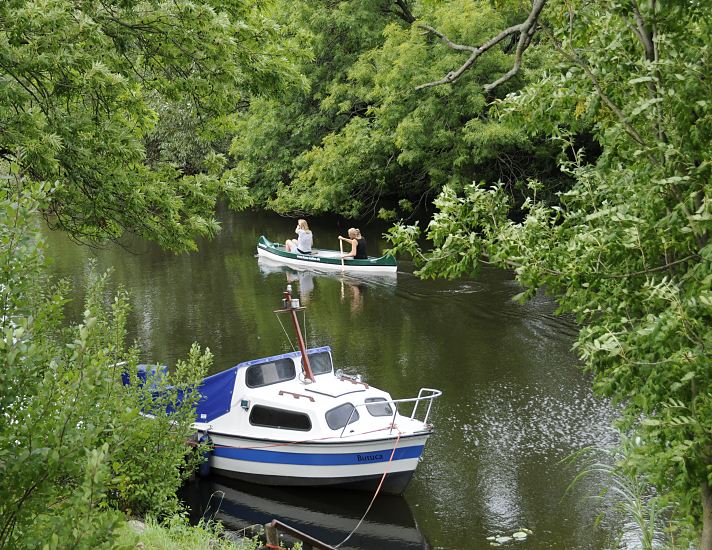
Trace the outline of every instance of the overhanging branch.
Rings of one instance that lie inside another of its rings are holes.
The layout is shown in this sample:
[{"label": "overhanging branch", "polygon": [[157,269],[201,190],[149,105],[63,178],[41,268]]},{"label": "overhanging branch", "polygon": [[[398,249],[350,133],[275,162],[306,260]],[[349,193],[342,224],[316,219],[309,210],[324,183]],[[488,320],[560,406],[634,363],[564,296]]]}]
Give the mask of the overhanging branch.
[{"label": "overhanging branch", "polygon": [[418,25],[423,29],[438,36],[442,42],[452,49],[459,51],[469,51],[471,56],[457,69],[450,72],[439,80],[419,85],[416,90],[452,83],[456,81],[459,77],[475,63],[480,56],[507,38],[513,35],[519,35],[514,63],[512,69],[490,84],[485,85],[485,91],[489,91],[516,75],[520,71],[522,54],[527,49],[536,30],[538,20],[547,0],[535,0],[527,19],[523,22],[505,29],[479,47],[457,44],[453,42],[441,32],[428,25]]}]

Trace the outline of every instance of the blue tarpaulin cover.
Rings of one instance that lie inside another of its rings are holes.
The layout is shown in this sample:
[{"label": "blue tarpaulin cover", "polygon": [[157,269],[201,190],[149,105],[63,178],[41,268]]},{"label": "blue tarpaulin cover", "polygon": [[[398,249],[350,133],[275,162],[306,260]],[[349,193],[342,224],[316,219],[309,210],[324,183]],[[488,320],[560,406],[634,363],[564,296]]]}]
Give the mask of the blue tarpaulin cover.
[{"label": "blue tarpaulin cover", "polygon": [[198,388],[201,398],[197,406],[196,415],[198,422],[208,422],[225,414],[230,411],[236,375],[239,366],[237,366],[205,378]]},{"label": "blue tarpaulin cover", "polygon": [[[150,380],[155,377],[161,377],[168,374],[168,368],[164,365],[157,365],[139,364],[137,367],[137,375],[143,384],[146,384],[147,378]],[[122,374],[122,382],[125,386],[130,384],[130,377],[129,373],[124,371]]]}]

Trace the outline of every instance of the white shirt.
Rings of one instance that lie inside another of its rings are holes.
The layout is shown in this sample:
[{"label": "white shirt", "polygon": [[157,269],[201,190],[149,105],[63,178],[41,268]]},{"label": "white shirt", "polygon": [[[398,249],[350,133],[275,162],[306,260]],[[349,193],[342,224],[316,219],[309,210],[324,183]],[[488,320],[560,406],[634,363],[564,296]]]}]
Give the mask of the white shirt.
[{"label": "white shirt", "polygon": [[312,232],[297,228],[296,232],[298,236],[297,247],[300,251],[305,252],[311,252],[313,239]]}]

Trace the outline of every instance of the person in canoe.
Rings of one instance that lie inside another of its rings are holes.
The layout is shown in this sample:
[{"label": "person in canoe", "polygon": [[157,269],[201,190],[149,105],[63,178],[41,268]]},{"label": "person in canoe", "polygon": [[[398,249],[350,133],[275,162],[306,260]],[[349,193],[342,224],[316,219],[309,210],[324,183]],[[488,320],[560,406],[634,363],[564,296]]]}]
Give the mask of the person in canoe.
[{"label": "person in canoe", "polygon": [[351,243],[351,251],[343,255],[342,258],[367,259],[366,244],[365,238],[361,235],[360,230],[355,228],[348,228],[348,238],[340,236],[338,238],[343,241]]},{"label": "person in canoe", "polygon": [[290,252],[304,254],[311,254],[312,252],[313,235],[308,226],[307,222],[303,219],[299,219],[295,231],[297,235],[297,239],[288,239],[285,243],[285,248],[287,252]]}]

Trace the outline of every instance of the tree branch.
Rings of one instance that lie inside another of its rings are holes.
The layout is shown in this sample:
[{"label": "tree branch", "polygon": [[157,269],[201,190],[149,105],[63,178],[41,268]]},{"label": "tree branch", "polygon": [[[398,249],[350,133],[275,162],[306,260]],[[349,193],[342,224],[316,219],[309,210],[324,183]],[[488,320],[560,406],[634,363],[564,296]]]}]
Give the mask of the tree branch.
[{"label": "tree branch", "polygon": [[395,4],[398,6],[399,10],[391,12],[393,13],[411,25],[415,21],[415,17],[413,16],[411,11],[406,1],[407,0],[395,0]]},{"label": "tree branch", "polygon": [[582,69],[593,85],[598,95],[606,106],[616,115],[624,130],[637,144],[644,148],[648,146],[642,137],[627,119],[626,115],[623,112],[605,93],[601,84],[588,65],[575,51],[569,52],[565,51],[559,42],[549,33],[554,48],[564,57],[574,64]]},{"label": "tree branch", "polygon": [[453,42],[442,33],[427,25],[418,25],[423,29],[438,36],[447,46],[454,50],[471,52],[470,57],[457,69],[449,73],[439,80],[419,85],[415,89],[417,90],[455,82],[461,75],[475,63],[480,56],[510,36],[518,34],[519,38],[516,51],[514,64],[511,70],[495,81],[484,86],[485,91],[489,91],[516,75],[521,67],[521,58],[523,53],[531,43],[531,39],[536,31],[538,20],[547,0],[534,0],[531,10],[526,20],[520,24],[511,26],[501,32],[497,35],[478,47],[457,44]]},{"label": "tree branch", "polygon": [[636,27],[631,27],[631,29],[637,37],[644,47],[647,61],[655,61],[655,50],[651,33],[646,26],[644,21],[640,13],[636,0],[632,0],[632,9],[635,21],[636,21]]}]

